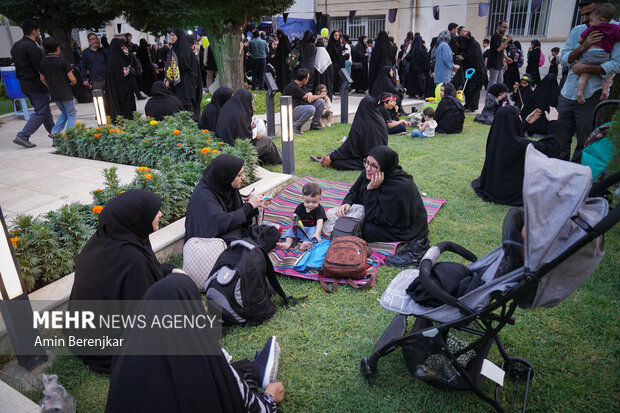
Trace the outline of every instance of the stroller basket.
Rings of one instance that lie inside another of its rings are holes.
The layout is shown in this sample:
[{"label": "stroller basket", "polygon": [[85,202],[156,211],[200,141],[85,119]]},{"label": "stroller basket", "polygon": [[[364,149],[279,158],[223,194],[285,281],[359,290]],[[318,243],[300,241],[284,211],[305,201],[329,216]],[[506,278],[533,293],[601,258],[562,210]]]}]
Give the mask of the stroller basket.
[{"label": "stroller basket", "polygon": [[[590,168],[579,165],[547,158],[531,146],[527,148],[524,187],[524,212],[514,208],[508,212],[504,225],[504,244],[480,259],[463,247],[451,242],[442,242],[430,248],[422,260],[419,270],[405,270],[395,277],[381,297],[381,306],[398,313],[376,344],[371,355],[361,360],[361,373],[372,386],[378,371],[378,360],[401,347],[406,367],[412,376],[441,389],[472,391],[499,412],[504,412],[499,389],[505,378],[514,384],[508,403],[511,412],[519,405],[524,413],[527,406],[527,397],[534,370],[528,360],[508,355],[498,334],[508,324],[514,324],[513,315],[517,307],[534,309],[540,306],[552,307],[566,299],[593,273],[603,256],[603,234],[620,221],[620,207],[610,211],[605,199],[588,197],[592,185]],[[465,267],[477,282],[458,297],[443,289],[433,271],[444,251],[451,251],[472,262]],[[443,305],[429,307],[413,299],[408,293],[418,297],[409,285],[417,285]],[[483,393],[482,378],[483,374],[497,382],[494,396]],[[494,344],[503,360],[499,368],[485,358]],[[518,241],[506,236],[516,224],[519,236]],[[604,183],[609,187],[620,181],[620,174],[613,180],[608,180]],[[408,330],[408,316],[416,316],[413,326]],[[519,263],[517,269],[505,263]],[[597,195],[601,192],[600,184],[595,190]]]}]

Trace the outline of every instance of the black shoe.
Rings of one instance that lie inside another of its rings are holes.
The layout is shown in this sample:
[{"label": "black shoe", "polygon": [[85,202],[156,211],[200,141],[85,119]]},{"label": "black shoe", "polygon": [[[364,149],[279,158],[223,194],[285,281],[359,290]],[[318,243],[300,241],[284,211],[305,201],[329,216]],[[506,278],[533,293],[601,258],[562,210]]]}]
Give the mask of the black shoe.
[{"label": "black shoe", "polygon": [[315,130],[319,131],[324,129],[324,128],[318,125],[311,124],[310,129],[311,130]]},{"label": "black shoe", "polygon": [[32,143],[28,140],[18,137],[16,137],[13,141],[13,143],[15,143],[25,148],[31,148],[36,147],[36,144]]},{"label": "black shoe", "polygon": [[279,360],[281,351],[279,343],[275,336],[271,336],[268,340],[261,352],[256,355],[253,362],[257,368],[259,373],[259,379],[262,381],[258,384],[264,389],[271,383],[275,382],[276,380],[279,364]]}]

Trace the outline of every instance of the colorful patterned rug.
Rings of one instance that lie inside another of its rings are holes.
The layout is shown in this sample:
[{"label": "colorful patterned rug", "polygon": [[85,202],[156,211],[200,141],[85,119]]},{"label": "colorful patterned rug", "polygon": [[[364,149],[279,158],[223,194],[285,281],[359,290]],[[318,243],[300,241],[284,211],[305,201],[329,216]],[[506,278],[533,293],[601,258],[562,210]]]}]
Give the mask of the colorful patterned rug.
[{"label": "colorful patterned rug", "polygon": [[[322,190],[322,199],[321,204],[325,210],[341,205],[352,184],[332,181],[306,176],[295,181],[288,186],[273,199],[268,208],[264,212],[264,221],[279,224],[283,232],[292,226],[291,215],[301,200],[301,194],[304,184],[311,182],[318,184]],[[317,271],[299,272],[294,269],[295,265],[306,252],[294,249],[287,251],[279,249],[275,249],[268,253],[276,272],[286,275],[313,280],[318,280],[319,276]],[[394,253],[399,243],[395,242],[383,242],[379,243],[371,243],[372,253],[369,258],[369,264],[367,272],[367,278],[354,281],[360,285],[365,284],[373,274],[376,275],[378,266],[384,264],[386,258]],[[432,220],[446,199],[422,198],[428,215],[428,223]],[[324,279],[329,282],[334,282],[329,278]],[[345,284],[344,280],[338,281]]]}]

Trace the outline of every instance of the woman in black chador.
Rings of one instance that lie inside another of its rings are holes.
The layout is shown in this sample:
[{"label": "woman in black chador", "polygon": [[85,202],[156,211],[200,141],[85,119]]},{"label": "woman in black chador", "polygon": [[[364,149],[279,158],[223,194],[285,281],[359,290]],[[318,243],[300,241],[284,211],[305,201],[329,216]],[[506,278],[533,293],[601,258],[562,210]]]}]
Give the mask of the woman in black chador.
[{"label": "woman in black chador", "polygon": [[171,50],[176,54],[178,61],[177,63],[180,71],[180,82],[176,85],[170,83],[170,88],[183,104],[184,109],[192,113],[192,117],[197,121],[200,116],[200,100],[202,92],[201,87],[199,62],[192,49],[184,30],[175,27],[171,32],[171,41],[173,44]]},{"label": "woman in black chador", "polygon": [[339,170],[359,170],[364,169],[363,160],[370,150],[376,146],[388,144],[388,135],[387,126],[385,121],[377,109],[377,100],[371,96],[366,96],[360,103],[354,118],[348,137],[340,147],[324,157],[312,157],[313,160],[320,162],[322,166],[326,167],[330,166]]},{"label": "woman in black chador", "polygon": [[[550,157],[557,157],[560,149],[560,143],[555,137],[551,135],[536,141],[527,139],[523,136],[528,127],[542,115],[540,109],[529,115],[525,121],[521,121],[518,108],[511,106],[504,106],[496,114],[487,139],[485,161],[480,177],[471,182],[473,189],[484,200],[501,204],[518,206],[523,204],[522,194],[523,190],[524,166],[526,149],[529,144],[533,144],[535,148]],[[556,134],[557,122],[557,111],[553,109],[554,115],[549,115],[552,133]]]},{"label": "woman in black chador", "polygon": [[353,82],[352,86],[356,93],[364,93],[368,88],[368,67],[367,38],[366,36],[360,36],[357,43],[352,50],[352,62],[351,75]]},{"label": "woman in black chador", "polygon": [[205,107],[202,113],[198,126],[201,129],[205,129],[215,132],[217,123],[221,109],[224,105],[233,95],[234,91],[230,88],[223,86],[217,89],[213,94],[210,102]]},{"label": "woman in black chador", "polygon": [[252,218],[258,214],[258,208],[266,205],[262,195],[252,192],[247,201],[243,202],[239,190],[245,177],[243,160],[232,155],[222,154],[213,160],[205,170],[202,178],[198,183],[189,201],[186,213],[185,230],[185,241],[193,237],[210,238],[221,238],[228,243],[246,237],[254,237],[259,232],[275,230],[277,234],[272,245],[265,245],[266,252],[273,249],[279,238],[279,233],[276,228],[268,226],[252,227]]},{"label": "woman in black chador", "polygon": [[109,50],[106,71],[106,97],[109,110],[109,114],[113,123],[116,122],[117,116],[121,116],[127,119],[132,119],[133,113],[136,109],[135,99],[132,90],[132,84],[131,75],[136,72],[131,66],[131,59],[127,48],[124,41],[120,39],[113,39],[110,45]]}]

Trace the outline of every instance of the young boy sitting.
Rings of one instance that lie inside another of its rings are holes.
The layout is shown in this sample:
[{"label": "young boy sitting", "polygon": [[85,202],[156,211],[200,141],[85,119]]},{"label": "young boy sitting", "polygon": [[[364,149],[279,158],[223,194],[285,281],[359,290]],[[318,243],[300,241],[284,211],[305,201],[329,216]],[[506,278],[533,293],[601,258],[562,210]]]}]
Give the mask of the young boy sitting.
[{"label": "young boy sitting", "polygon": [[406,127],[410,126],[410,122],[404,120],[400,120],[398,116],[398,109],[396,103],[398,98],[389,92],[383,92],[379,97],[378,110],[384,119],[386,123],[388,131],[388,134],[406,134]]},{"label": "young boy sitting", "polygon": [[[322,196],[321,188],[316,183],[306,183],[302,189],[302,201],[297,207],[292,215],[293,227],[287,230],[284,235],[286,241],[277,243],[277,247],[284,250],[291,248],[296,239],[300,239],[302,243],[299,250],[304,251],[309,249],[313,243],[312,239],[316,239],[317,242],[321,242],[321,235],[324,223],[327,218],[324,208],[320,204]],[[303,225],[304,231],[297,227],[299,220]],[[297,237],[295,234],[295,227],[297,232]],[[311,238],[309,240],[305,234]]]},{"label": "young boy sitting", "polygon": [[49,88],[52,102],[53,100],[61,113],[58,118],[55,125],[50,133],[50,137],[61,132],[66,128],[70,128],[75,125],[77,116],[71,85],[75,85],[77,81],[73,73],[71,66],[64,58],[60,57],[60,45],[53,37],[49,37],[43,40],[44,49],[47,55],[42,59],[39,68],[41,82]]},{"label": "young boy sitting", "polygon": [[426,138],[435,136],[435,130],[437,126],[437,123],[434,119],[435,111],[432,107],[428,107],[423,110],[424,119],[425,121],[419,124],[419,130],[411,130],[411,136],[413,137]]},{"label": "young boy sitting", "polygon": [[332,105],[331,101],[327,95],[327,87],[323,84],[319,84],[316,89],[316,94],[322,96],[322,98],[325,102],[324,108],[321,117],[319,121],[321,127],[331,127],[331,122],[333,118],[333,113],[331,110],[331,105]]},{"label": "young boy sitting", "polygon": [[[609,3],[598,4],[590,16],[590,25],[579,37],[578,42],[581,44],[590,32],[597,31],[602,34],[602,39],[582,54],[579,62],[590,65],[599,65],[610,60],[610,54],[616,42],[620,40],[620,25],[609,22],[614,18],[616,10],[614,6]],[[584,89],[590,74],[585,72],[579,76],[577,87],[577,103],[584,104],[586,100],[583,94]],[[605,75],[601,75],[602,86],[601,101],[608,99],[610,86],[610,79]]]}]

